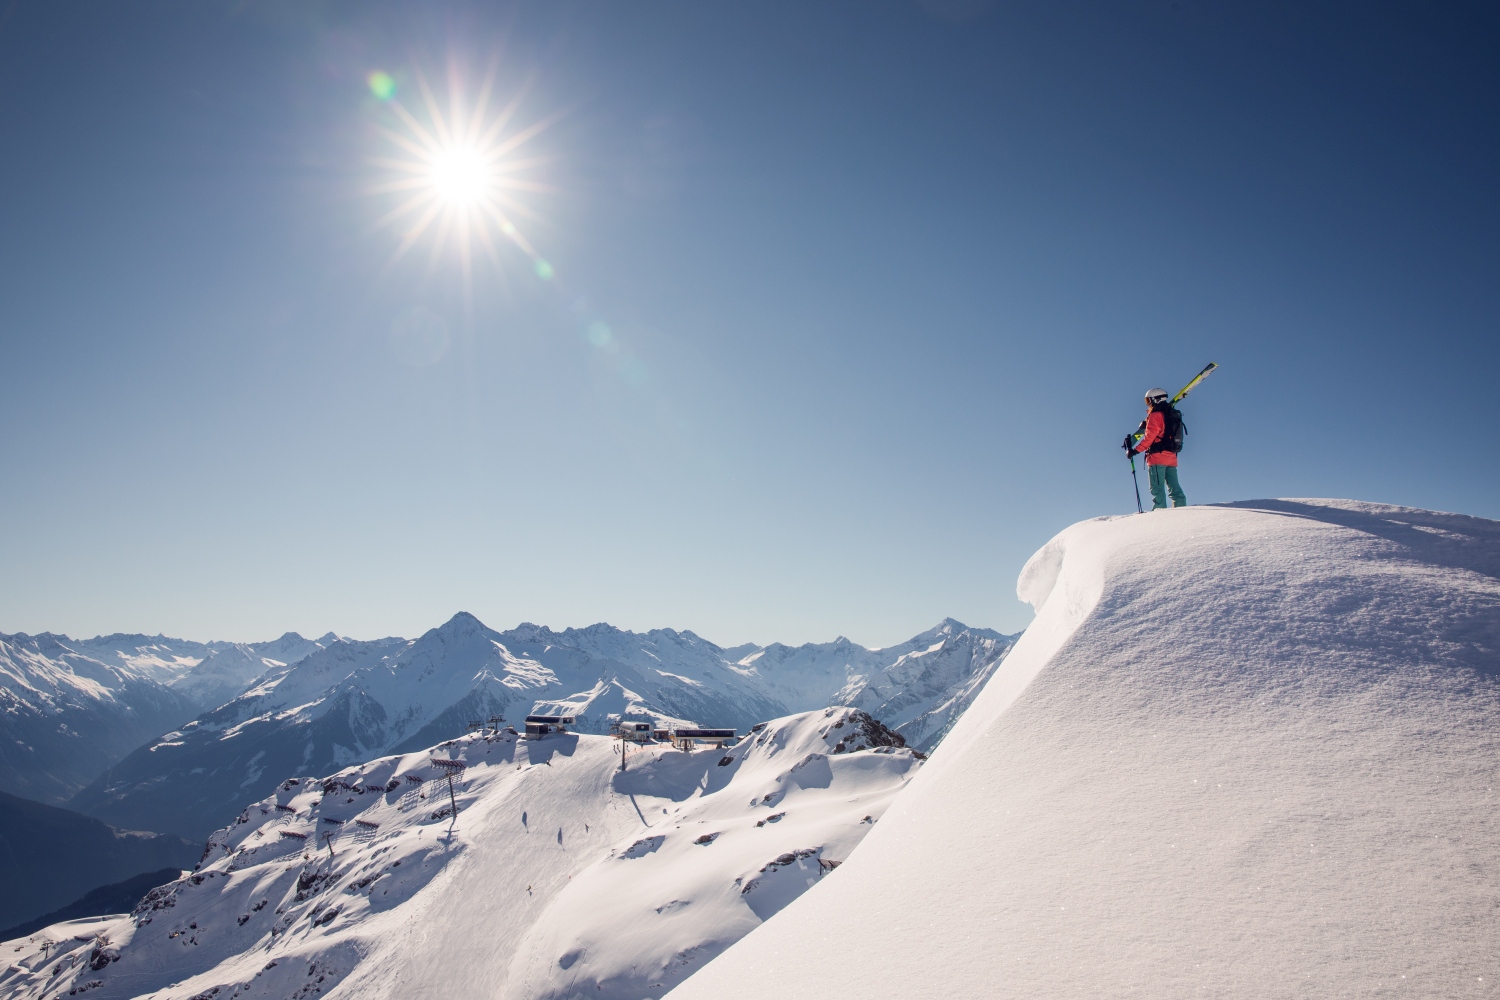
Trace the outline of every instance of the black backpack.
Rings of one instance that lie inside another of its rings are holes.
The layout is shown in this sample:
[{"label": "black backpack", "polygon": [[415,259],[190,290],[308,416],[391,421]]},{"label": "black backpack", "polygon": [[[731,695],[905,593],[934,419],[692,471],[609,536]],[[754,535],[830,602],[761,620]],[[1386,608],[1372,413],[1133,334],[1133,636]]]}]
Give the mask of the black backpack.
[{"label": "black backpack", "polygon": [[1177,453],[1183,450],[1186,427],[1180,411],[1169,404],[1164,413],[1164,425],[1163,442],[1167,444],[1166,450]]},{"label": "black backpack", "polygon": [[1162,437],[1148,448],[1148,453],[1169,452],[1178,453],[1183,449],[1186,428],[1180,411],[1168,403],[1163,403],[1160,410],[1164,419],[1164,427]]}]

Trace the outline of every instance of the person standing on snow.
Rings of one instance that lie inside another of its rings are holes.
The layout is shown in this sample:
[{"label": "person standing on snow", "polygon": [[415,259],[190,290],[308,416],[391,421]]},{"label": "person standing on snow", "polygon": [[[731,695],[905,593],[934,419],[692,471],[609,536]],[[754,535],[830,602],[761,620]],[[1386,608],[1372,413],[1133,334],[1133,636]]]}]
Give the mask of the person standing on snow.
[{"label": "person standing on snow", "polygon": [[1153,500],[1153,510],[1167,508],[1166,495],[1169,490],[1175,508],[1187,506],[1185,496],[1179,484],[1177,468],[1177,454],[1182,445],[1183,426],[1181,414],[1169,401],[1169,394],[1162,388],[1153,388],[1144,395],[1149,413],[1138,429],[1139,439],[1133,450],[1145,454],[1148,469],[1150,490]]}]

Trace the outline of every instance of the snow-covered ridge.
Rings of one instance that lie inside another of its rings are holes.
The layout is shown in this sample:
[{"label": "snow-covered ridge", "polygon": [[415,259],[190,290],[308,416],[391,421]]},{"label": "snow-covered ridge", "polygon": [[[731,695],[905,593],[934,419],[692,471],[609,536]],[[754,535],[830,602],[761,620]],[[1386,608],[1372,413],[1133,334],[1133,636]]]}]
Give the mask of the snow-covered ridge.
[{"label": "snow-covered ridge", "polygon": [[312,997],[340,987],[340,997],[448,997],[479,994],[523,998],[586,996],[617,1000],[659,996],[728,945],[834,871],[868,832],[919,765],[897,736],[863,713],[842,707],[776,720],[729,750],[686,753],[662,745],[633,749],[621,771],[618,740],[574,734],[529,741],[507,734],[471,735],[419,753],[383,758],[322,779],[289,779],[212,838],[203,862],[190,877],[151,892],[130,916],[55,926],[5,948],[9,970],[0,974],[0,994],[13,999],[85,992],[91,998]]},{"label": "snow-covered ridge", "polygon": [[[673,1000],[723,997],[752,982],[765,995],[891,998],[930,996],[1488,996],[1496,990],[1500,868],[1495,762],[1500,759],[1500,524],[1476,518],[1347,501],[1289,499],[1086,521],[1063,531],[1026,565],[1017,591],[1038,608],[1037,620],[878,828],[834,879],[799,899],[672,993]],[[895,899],[902,904],[891,920],[850,922],[846,915],[880,912]]]}]

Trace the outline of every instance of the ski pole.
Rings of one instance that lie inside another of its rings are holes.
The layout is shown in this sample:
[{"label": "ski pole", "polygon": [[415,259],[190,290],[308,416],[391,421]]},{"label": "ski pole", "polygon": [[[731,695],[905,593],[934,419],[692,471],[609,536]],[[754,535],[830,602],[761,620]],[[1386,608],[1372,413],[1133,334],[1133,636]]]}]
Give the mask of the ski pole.
[{"label": "ski pole", "polygon": [[1133,435],[1128,434],[1125,439],[1123,446],[1127,453],[1130,465],[1137,503],[1138,513],[1144,513],[1139,491],[1139,487],[1137,473],[1134,463]]}]

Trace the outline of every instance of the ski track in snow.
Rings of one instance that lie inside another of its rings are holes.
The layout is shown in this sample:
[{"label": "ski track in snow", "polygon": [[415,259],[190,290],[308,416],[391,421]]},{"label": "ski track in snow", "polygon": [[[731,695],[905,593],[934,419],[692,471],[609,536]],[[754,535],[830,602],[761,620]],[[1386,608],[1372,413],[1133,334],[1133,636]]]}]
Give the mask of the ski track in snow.
[{"label": "ski track in snow", "polygon": [[1209,996],[1286,997],[1475,997],[1500,995],[1500,832],[1496,823],[1500,731],[1500,524],[1482,519],[1347,501],[1306,500],[1200,507],[1084,522],[1061,532],[1024,567],[1017,592],[1039,609],[1034,625],[838,878],[799,898],[670,994],[671,1000],[713,1000],[745,991],[786,998]]},{"label": "ski track in snow", "polygon": [[[776,720],[731,749],[687,753],[660,745],[633,749],[621,773],[618,742],[602,736],[562,735],[531,741],[508,734],[471,735],[421,753],[379,759],[324,779],[292,779],[211,838],[203,863],[189,877],[148,894],[132,915],[63,923],[1,946],[9,969],[0,974],[0,997],[211,998],[404,997],[497,996],[527,1000],[585,995],[613,1000],[658,996],[824,877],[853,850],[919,765],[911,750],[894,748],[890,732],[859,711],[839,708]],[[452,817],[447,780],[432,758],[460,760],[469,765],[453,783],[459,813]]]}]

